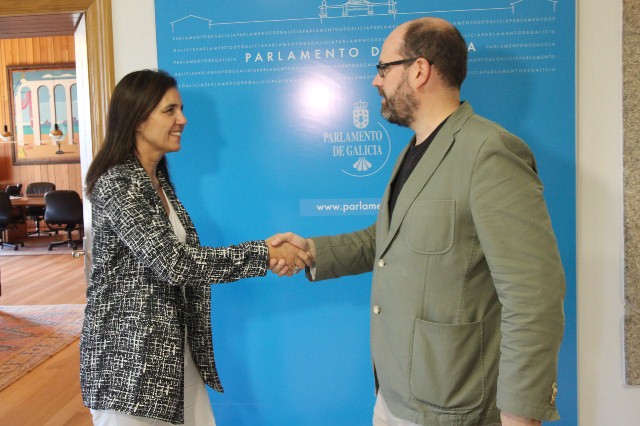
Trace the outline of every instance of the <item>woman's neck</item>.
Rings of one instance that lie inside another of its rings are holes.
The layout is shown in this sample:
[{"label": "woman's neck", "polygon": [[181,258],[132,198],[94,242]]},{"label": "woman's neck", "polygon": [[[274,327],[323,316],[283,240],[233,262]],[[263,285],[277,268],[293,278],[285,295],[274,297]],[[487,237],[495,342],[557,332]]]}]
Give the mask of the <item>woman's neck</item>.
[{"label": "woman's neck", "polygon": [[143,156],[136,152],[136,154],[143,168],[148,175],[152,182],[155,188],[159,186],[159,182],[157,176],[157,166],[160,160],[161,159],[153,159]]}]

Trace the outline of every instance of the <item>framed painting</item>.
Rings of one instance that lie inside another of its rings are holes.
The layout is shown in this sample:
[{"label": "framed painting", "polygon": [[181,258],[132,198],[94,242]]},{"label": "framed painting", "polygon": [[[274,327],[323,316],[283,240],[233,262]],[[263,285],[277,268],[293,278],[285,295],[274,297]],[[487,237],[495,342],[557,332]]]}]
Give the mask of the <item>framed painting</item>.
[{"label": "framed painting", "polygon": [[78,163],[80,159],[76,72],[74,63],[14,66],[7,66],[11,113],[14,141],[12,145],[13,165],[22,165],[56,163]]}]

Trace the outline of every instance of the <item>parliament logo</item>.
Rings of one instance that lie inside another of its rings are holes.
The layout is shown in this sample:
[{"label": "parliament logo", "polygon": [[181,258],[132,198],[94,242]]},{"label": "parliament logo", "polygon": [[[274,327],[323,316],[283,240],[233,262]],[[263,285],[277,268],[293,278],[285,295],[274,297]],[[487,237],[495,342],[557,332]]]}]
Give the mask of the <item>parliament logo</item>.
[{"label": "parliament logo", "polygon": [[354,177],[367,177],[375,174],[385,166],[389,158],[391,149],[391,140],[387,131],[381,123],[377,123],[376,128],[368,129],[370,122],[370,116],[367,102],[361,101],[353,102],[352,123],[355,129],[323,132],[323,143],[327,144],[332,155],[341,166],[341,172]]},{"label": "parliament logo", "polygon": [[353,122],[356,127],[360,129],[363,129],[367,127],[369,123],[369,112],[367,109],[367,103],[362,101],[354,103],[353,116]]}]

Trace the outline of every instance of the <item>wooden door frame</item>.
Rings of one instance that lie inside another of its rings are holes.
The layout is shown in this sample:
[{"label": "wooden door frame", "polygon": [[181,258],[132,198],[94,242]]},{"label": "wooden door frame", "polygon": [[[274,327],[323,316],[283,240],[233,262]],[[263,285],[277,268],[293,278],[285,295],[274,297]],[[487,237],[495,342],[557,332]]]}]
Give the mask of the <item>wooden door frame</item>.
[{"label": "wooden door frame", "polygon": [[84,13],[86,22],[87,59],[88,65],[88,84],[90,100],[91,152],[91,159],[95,154],[104,137],[105,132],[109,99],[115,85],[111,0],[30,0],[26,2],[22,0],[1,0],[0,5],[0,16],[7,17],[11,16],[71,13]]},{"label": "wooden door frame", "polygon": [[[84,13],[84,22],[77,27],[82,29],[82,34],[76,33],[76,64],[82,63],[82,76],[78,76],[86,81],[88,105],[82,108],[87,112],[86,117],[90,127],[87,131],[81,131],[84,140],[91,139],[85,143],[81,142],[81,169],[85,171],[97,152],[104,138],[106,129],[108,106],[111,94],[115,86],[112,19],[111,0],[28,0],[1,0],[0,5],[0,16],[4,17],[30,15],[76,13]],[[84,259],[85,273],[88,279],[89,267],[91,260],[91,208],[89,200],[84,196],[84,228],[85,242],[84,247],[86,254]],[[77,45],[80,38],[83,46]]]}]

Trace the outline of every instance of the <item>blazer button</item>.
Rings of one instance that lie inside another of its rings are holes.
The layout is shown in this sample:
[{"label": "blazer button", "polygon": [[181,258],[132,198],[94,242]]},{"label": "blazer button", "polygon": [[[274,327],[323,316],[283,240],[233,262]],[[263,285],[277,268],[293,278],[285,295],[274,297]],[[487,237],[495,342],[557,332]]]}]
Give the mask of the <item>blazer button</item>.
[{"label": "blazer button", "polygon": [[373,306],[373,312],[375,315],[379,315],[381,312],[381,310],[379,306],[378,305],[374,305],[376,306]]},{"label": "blazer button", "polygon": [[381,268],[385,267],[386,263],[384,259],[380,258],[378,262],[378,266]]},{"label": "blazer button", "polygon": [[557,383],[555,382],[553,382],[552,387],[552,394],[549,401],[550,405],[555,405],[556,401],[557,393],[558,395],[558,390]]}]

